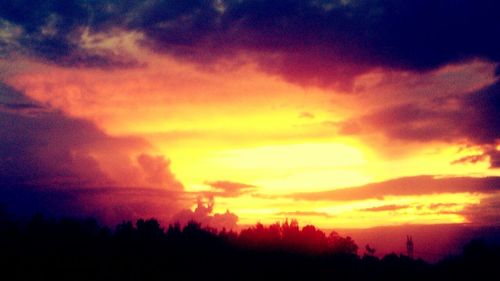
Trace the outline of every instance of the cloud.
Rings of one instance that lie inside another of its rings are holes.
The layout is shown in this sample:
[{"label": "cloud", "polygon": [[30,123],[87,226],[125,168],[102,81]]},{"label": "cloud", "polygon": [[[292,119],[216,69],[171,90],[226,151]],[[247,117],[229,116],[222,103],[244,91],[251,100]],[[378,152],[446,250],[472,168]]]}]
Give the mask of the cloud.
[{"label": "cloud", "polygon": [[373,207],[369,208],[361,209],[361,211],[374,212],[394,211],[395,211],[403,209],[406,209],[410,206],[408,205],[383,205],[381,206]]},{"label": "cloud", "polygon": [[69,186],[59,187],[47,186],[8,185],[0,187],[0,198],[11,213],[18,217],[27,218],[39,213],[49,216],[60,217],[70,217],[83,218],[92,217],[109,226],[113,226],[125,220],[135,220],[141,218],[156,218],[163,223],[169,223],[173,215],[185,208],[192,199],[187,197],[182,193],[162,189],[119,186],[94,188]]},{"label": "cloud", "polygon": [[152,185],[158,187],[167,187],[172,190],[183,191],[183,185],[177,180],[173,174],[170,169],[170,161],[162,156],[151,156],[147,154],[142,154],[137,157],[137,160],[140,165],[145,173],[146,177],[146,181]]},{"label": "cloud", "polygon": [[10,112],[20,112],[28,114],[34,114],[41,111],[45,109],[44,107],[39,105],[27,103],[0,103],[0,110]]},{"label": "cloud", "polygon": [[124,1],[51,1],[15,0],[2,3],[0,7],[0,23],[4,31],[0,37],[0,45],[5,52],[19,51],[46,61],[68,66],[78,65],[96,67],[115,65],[123,67],[133,63],[133,59],[121,53],[112,52],[106,48],[85,48],[85,32],[92,34],[103,34],[101,41],[120,31],[141,34],[140,43],[152,50],[206,65],[222,60],[242,55],[256,59],[263,69],[280,74],[287,79],[298,83],[331,86],[348,83],[355,77],[376,68],[421,71],[427,71],[449,63],[479,58],[496,62],[500,60],[499,23],[496,19],[500,3],[493,1],[460,1],[445,0],[437,2],[432,0],[359,1],[247,0],[240,1],[200,0],[175,1],[171,0],[154,0],[138,2]]},{"label": "cloud", "polygon": [[[134,182],[133,178],[137,173],[127,154],[142,149],[148,149],[148,145],[145,141],[135,138],[120,138],[107,136],[92,124],[86,121],[69,118],[57,112],[45,112],[35,116],[27,116],[23,114],[0,112],[0,144],[2,148],[0,156],[2,168],[0,174],[1,183],[15,182],[13,183],[68,185],[103,185],[130,180]],[[112,166],[120,161],[122,165]]]},{"label": "cloud", "polygon": [[459,205],[460,204],[454,203],[433,203],[428,206],[428,208],[432,210],[441,209],[445,208],[444,209],[452,207],[455,207]]},{"label": "cloud", "polygon": [[7,1],[0,5],[0,28],[5,31],[0,35],[0,50],[3,56],[15,54],[26,55],[44,62],[53,63],[70,67],[98,67],[102,68],[117,67],[128,67],[137,65],[136,61],[125,54],[103,48],[86,48],[85,34],[98,22],[93,19],[98,19],[100,13],[97,9],[99,5],[92,5],[83,1],[68,1],[64,3],[57,1],[47,1],[41,2],[29,0]]},{"label": "cloud", "polygon": [[282,212],[276,213],[276,215],[290,217],[294,218],[295,217],[308,216],[319,217],[323,217],[328,218],[333,217],[333,216],[325,212],[307,211],[294,211],[292,212]]},{"label": "cloud", "polygon": [[308,119],[314,119],[315,117],[316,116],[312,113],[308,112],[301,112],[299,116],[299,118]]},{"label": "cloud", "polygon": [[184,198],[182,184],[176,180],[170,169],[170,162],[161,156],[152,156],[150,144],[141,138],[109,136],[91,123],[82,119],[69,117],[58,111],[49,109],[7,86],[0,85],[0,162],[0,202],[6,203],[18,213],[27,215],[37,212],[41,212],[61,216],[69,215],[86,216],[94,215],[103,221],[115,223],[122,219],[150,216],[168,218],[188,205]]},{"label": "cloud", "polygon": [[203,201],[202,197],[199,197],[197,201],[197,205],[194,211],[187,209],[182,210],[172,217],[172,221],[180,223],[181,225],[185,225],[190,221],[195,221],[203,225],[213,227],[219,229],[225,228],[228,229],[235,229],[237,226],[238,216],[228,210],[224,213],[213,213],[214,202],[213,198],[208,197],[208,202]]},{"label": "cloud", "polygon": [[212,182],[205,182],[215,191],[209,193],[215,196],[228,197],[237,197],[243,194],[248,193],[253,191],[258,187],[251,185],[247,184],[228,181],[216,181]]},{"label": "cloud", "polygon": [[469,162],[473,163],[489,158],[492,169],[499,167],[500,159],[500,153],[496,148],[500,135],[500,109],[500,80],[493,84],[471,93],[450,96],[432,99],[432,101],[409,103],[388,107],[364,116],[344,121],[338,125],[339,134],[367,136],[381,134],[389,140],[399,140],[418,143],[438,141],[452,143],[461,143],[465,142],[470,145],[478,146],[483,149],[483,154],[469,156],[456,160],[454,164]]},{"label": "cloud", "polygon": [[500,190],[500,177],[491,177],[479,178],[465,177],[435,178],[432,176],[415,176],[413,177],[407,177],[390,180],[378,183],[373,183],[357,187],[344,188],[320,192],[298,193],[290,195],[291,198],[298,200],[319,201],[323,200],[338,201],[347,201],[377,198],[382,198],[385,196],[408,196],[443,193],[461,193],[465,192],[490,194]]},{"label": "cloud", "polygon": [[490,164],[490,168],[500,168],[500,152],[493,144],[491,145],[482,145],[481,147],[483,151],[482,153],[473,155],[466,156],[453,161],[452,164],[463,164],[470,163],[475,164],[475,163],[484,161],[488,160]]},{"label": "cloud", "polygon": [[481,200],[479,204],[470,205],[465,207],[461,214],[465,216],[469,222],[479,225],[493,225],[497,226],[500,225],[500,193],[496,193]]},{"label": "cloud", "polygon": [[13,89],[5,84],[0,82],[0,93],[3,93],[0,96],[0,112],[7,113],[19,114],[30,115],[36,115],[47,111],[47,108],[41,104],[33,101],[18,93]]}]

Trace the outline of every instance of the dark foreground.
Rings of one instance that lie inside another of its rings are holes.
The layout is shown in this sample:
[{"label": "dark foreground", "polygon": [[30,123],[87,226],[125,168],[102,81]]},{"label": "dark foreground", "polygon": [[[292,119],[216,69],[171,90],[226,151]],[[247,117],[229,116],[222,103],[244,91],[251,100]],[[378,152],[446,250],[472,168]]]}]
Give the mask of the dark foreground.
[{"label": "dark foreground", "polygon": [[479,240],[472,241],[465,247],[462,255],[445,259],[436,264],[429,264],[421,260],[415,260],[405,256],[392,254],[379,259],[371,255],[359,255],[357,245],[349,237],[340,237],[334,232],[328,236],[311,225],[300,229],[296,223],[275,224],[267,227],[260,225],[244,230],[239,234],[202,227],[193,221],[184,227],[173,225],[163,230],[156,220],[139,220],[135,225],[129,222],[118,225],[115,230],[99,227],[94,220],[48,220],[38,215],[28,223],[18,224],[5,218],[0,218],[0,279],[5,280],[313,280],[483,280],[495,279],[500,265],[500,250]]}]

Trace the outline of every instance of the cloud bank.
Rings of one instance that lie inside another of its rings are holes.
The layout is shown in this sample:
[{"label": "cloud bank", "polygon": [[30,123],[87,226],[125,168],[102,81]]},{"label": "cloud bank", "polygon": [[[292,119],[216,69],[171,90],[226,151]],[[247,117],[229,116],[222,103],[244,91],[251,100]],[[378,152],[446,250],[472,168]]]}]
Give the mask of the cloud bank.
[{"label": "cloud bank", "polygon": [[341,122],[339,126],[339,134],[354,135],[368,137],[372,135],[382,135],[389,140],[399,140],[418,143],[441,142],[455,143],[460,142],[479,147],[483,150],[482,154],[469,156],[456,160],[454,164],[489,160],[492,169],[500,167],[500,153],[496,147],[500,138],[500,88],[500,81],[473,92],[432,99],[428,101],[401,104],[384,108],[378,111],[359,117]]},{"label": "cloud bank", "polygon": [[176,180],[169,168],[170,162],[162,157],[149,154],[151,147],[145,140],[135,137],[114,137],[108,135],[89,122],[84,120],[70,117],[36,102],[7,86],[2,84],[0,88],[0,147],[0,199],[17,213],[27,215],[39,212],[61,216],[96,216],[106,222],[115,223],[124,218],[157,217],[164,219],[189,206],[188,198],[183,192],[183,185]]},{"label": "cloud bank", "polygon": [[345,188],[328,191],[319,192],[299,193],[293,194],[289,196],[297,200],[303,200],[316,201],[320,200],[343,201],[350,201],[377,198],[382,198],[385,196],[409,196],[444,193],[482,193],[491,194],[500,191],[500,177],[488,177],[482,178],[464,177],[436,178],[432,176],[416,176],[412,177],[407,177],[390,180],[378,183],[373,183],[357,187]]},{"label": "cloud bank", "polygon": [[[154,51],[205,64],[243,55],[257,60],[262,68],[298,83],[331,86],[349,83],[353,78],[376,68],[392,70],[427,71],[449,63],[478,58],[494,62],[500,61],[500,23],[497,18],[500,5],[497,1],[407,0],[348,1],[334,0],[265,0],[250,1],[216,0],[198,0],[176,1],[171,0],[127,1],[50,1],[19,0],[3,2],[0,6],[0,25],[3,31],[0,37],[0,49],[4,56],[14,53],[18,53],[65,66],[104,67],[130,67],[138,64],[130,54],[105,47],[106,39],[120,32],[136,33],[140,44]],[[103,46],[98,48],[88,48],[89,44]]]}]

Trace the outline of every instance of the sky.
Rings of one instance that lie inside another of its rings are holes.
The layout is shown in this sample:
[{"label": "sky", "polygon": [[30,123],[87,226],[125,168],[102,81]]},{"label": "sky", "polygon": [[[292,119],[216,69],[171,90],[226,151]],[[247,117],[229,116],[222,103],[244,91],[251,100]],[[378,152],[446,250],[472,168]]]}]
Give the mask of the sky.
[{"label": "sky", "polygon": [[373,1],[327,0],[150,0],[146,1],[82,0],[60,1],[13,0],[0,2],[0,200],[11,212],[25,216],[38,212],[59,216],[94,216],[109,225],[128,218],[155,217],[165,223],[193,219],[215,227],[235,228],[260,222],[265,224],[292,218],[327,229],[409,225],[467,224],[473,226],[499,226],[500,218],[500,2],[492,0],[379,0]]}]

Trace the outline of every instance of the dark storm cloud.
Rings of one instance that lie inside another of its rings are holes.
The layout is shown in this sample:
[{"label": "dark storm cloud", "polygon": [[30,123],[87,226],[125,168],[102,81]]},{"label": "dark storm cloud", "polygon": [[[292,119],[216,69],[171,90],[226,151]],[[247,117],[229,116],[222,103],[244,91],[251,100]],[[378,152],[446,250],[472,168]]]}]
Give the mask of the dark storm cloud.
[{"label": "dark storm cloud", "polygon": [[32,115],[36,115],[46,111],[46,107],[38,103],[34,102],[27,98],[19,94],[14,90],[8,86],[0,82],[0,113],[10,113]]},{"label": "dark storm cloud", "polygon": [[411,103],[394,106],[351,120],[347,120],[339,125],[339,133],[349,135],[359,135],[382,134],[391,140],[400,140],[418,142],[444,141],[449,142],[465,142],[469,145],[479,146],[484,150],[482,154],[468,156],[457,160],[453,163],[460,163],[469,162],[473,163],[489,159],[492,168],[500,168],[500,153],[496,148],[500,135],[500,86],[500,80],[493,84],[475,92],[462,95],[458,95],[435,99],[429,102]]},{"label": "dark storm cloud", "polygon": [[6,111],[0,111],[0,161],[0,180],[1,184],[14,183],[31,183],[83,185],[110,184],[110,180],[101,169],[95,155],[105,156],[111,159],[127,159],[121,150],[128,151],[147,148],[148,144],[140,139],[130,138],[117,138],[108,136],[88,121],[69,118],[60,113],[52,111],[41,112],[36,114],[26,114],[18,112]]},{"label": "dark storm cloud", "polygon": [[68,186],[63,187],[19,185],[3,185],[0,189],[0,202],[14,215],[24,218],[28,218],[38,213],[56,217],[69,217],[86,218],[91,216],[108,225],[115,225],[125,220],[133,220],[146,217],[154,217],[164,222],[168,222],[174,214],[185,208],[192,199],[185,198],[182,193],[170,191],[164,189],[120,187],[103,187],[95,188]]},{"label": "dark storm cloud", "polygon": [[100,12],[98,1],[45,1],[21,0],[19,1],[3,1],[0,5],[0,28],[4,31],[0,37],[0,50],[4,56],[10,53],[19,53],[33,57],[42,61],[54,63],[64,66],[100,67],[104,68],[111,67],[125,67],[137,65],[136,61],[122,54],[109,50],[96,48],[92,49],[85,48],[83,37],[85,32],[98,25],[99,21],[93,18]]},{"label": "dark storm cloud", "polygon": [[279,73],[291,81],[331,86],[350,79],[375,67],[421,71],[430,70],[445,64],[480,57],[497,63],[500,59],[500,24],[499,20],[500,2],[493,0],[472,1],[430,0],[323,1],[319,0],[254,0],[250,1],[196,0],[176,1],[172,0],[128,1],[48,1],[18,0],[14,1],[3,1],[0,5],[0,23],[5,31],[0,40],[1,49],[8,50],[20,45],[22,50],[33,56],[64,65],[105,66],[119,64],[128,65],[134,61],[119,54],[102,50],[90,50],[82,47],[82,35],[84,31],[112,34],[118,31],[134,31],[144,35],[143,44],[155,50],[203,63],[242,53],[254,56],[265,70]]},{"label": "dark storm cloud", "polygon": [[[37,212],[58,216],[95,216],[104,222],[113,224],[125,219],[154,216],[163,219],[168,219],[171,215],[189,206],[187,201],[183,201],[183,187],[170,170],[170,162],[162,157],[145,154],[149,147],[148,143],[142,139],[130,137],[113,137],[106,134],[90,122],[81,119],[69,117],[60,112],[45,107],[6,85],[0,84],[0,204],[5,204],[9,210],[18,215],[30,216]],[[139,155],[136,160],[129,154]]]},{"label": "dark storm cloud", "polygon": [[462,213],[471,223],[482,225],[493,225],[497,226],[500,225],[500,193],[496,193],[481,200],[479,204],[472,205],[465,207]]},{"label": "dark storm cloud", "polygon": [[463,192],[492,194],[500,190],[500,177],[473,178],[469,177],[437,178],[430,176],[417,176],[413,177],[407,177],[390,180],[378,183],[373,183],[357,187],[346,188],[320,192],[296,193],[289,196],[294,199],[301,200],[319,201],[323,200],[332,201],[346,201],[382,198],[385,196],[413,196],[429,194],[448,193],[465,193]]},{"label": "dark storm cloud", "polygon": [[[0,182],[4,185],[15,183],[29,183],[36,181],[54,180],[59,179],[76,184],[89,178],[83,176],[84,172],[93,175],[94,180],[105,180],[95,160],[81,153],[71,153],[71,149],[85,143],[93,143],[106,137],[92,125],[84,121],[67,119],[57,112],[43,111],[33,115],[25,115],[25,108],[37,108],[42,106],[28,99],[18,92],[2,84],[0,91],[2,99],[2,109],[0,113],[0,144],[1,148],[0,153]],[[20,104],[24,106],[16,106]]]}]

